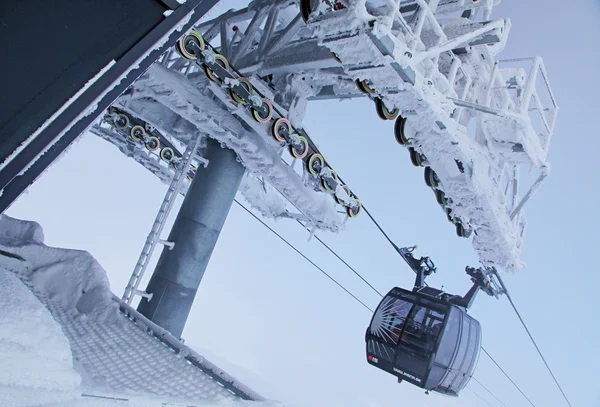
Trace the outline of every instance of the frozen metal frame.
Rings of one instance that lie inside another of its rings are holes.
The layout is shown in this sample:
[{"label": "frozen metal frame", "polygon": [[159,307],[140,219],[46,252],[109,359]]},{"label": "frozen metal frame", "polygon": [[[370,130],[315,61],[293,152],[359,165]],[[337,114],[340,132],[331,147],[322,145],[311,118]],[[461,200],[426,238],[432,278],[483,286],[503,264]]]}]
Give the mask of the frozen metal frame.
[{"label": "frozen metal frame", "polygon": [[[503,255],[496,258],[487,258],[485,244],[480,237],[476,249],[484,263],[509,268],[520,266],[519,254],[526,228],[526,218],[522,209],[550,172],[546,158],[558,110],[542,60],[538,57],[496,61],[495,56],[505,47],[511,21],[502,19],[490,20],[494,0],[421,0],[368,2],[364,1],[309,2],[312,11],[305,25],[295,1],[283,1],[254,1],[247,8],[228,12],[214,19],[197,25],[196,29],[237,67],[242,74],[266,80],[275,91],[275,100],[288,110],[295,125],[301,123],[307,100],[365,97],[354,85],[355,80],[366,80],[377,96],[382,98],[388,109],[398,108],[409,119],[421,115],[414,104],[403,99],[407,90],[412,90],[429,105],[439,102],[428,97],[421,89],[426,88],[445,97],[451,107],[432,121],[432,131],[463,145],[457,152],[457,160],[468,166],[471,159],[489,164],[489,180],[502,198],[482,205],[497,225],[486,226],[486,220],[473,219],[472,212],[460,210],[460,198],[455,196],[448,180],[457,171],[445,171],[446,164],[424,161],[435,169],[455,214],[476,231],[488,228],[490,233],[498,235],[506,224],[512,225],[512,241],[504,242]],[[367,56],[357,61],[343,57],[350,41]],[[387,83],[378,83],[377,76],[383,72],[389,75],[391,68],[399,80],[395,90]],[[413,146],[425,158],[429,153],[428,144],[413,134]],[[522,168],[538,170],[535,180],[520,180]],[[476,158],[469,155],[469,144],[476,145],[481,152]]]}]

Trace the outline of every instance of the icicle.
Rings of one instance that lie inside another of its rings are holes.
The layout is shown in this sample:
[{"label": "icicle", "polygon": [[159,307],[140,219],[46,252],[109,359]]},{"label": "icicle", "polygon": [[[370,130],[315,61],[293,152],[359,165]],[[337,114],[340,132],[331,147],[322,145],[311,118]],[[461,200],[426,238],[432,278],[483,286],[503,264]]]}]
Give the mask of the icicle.
[{"label": "icicle", "polygon": [[[313,225],[310,229],[309,237],[307,241],[310,242],[314,235],[317,229],[317,226],[315,225]],[[308,227],[308,224],[307,225]]]}]

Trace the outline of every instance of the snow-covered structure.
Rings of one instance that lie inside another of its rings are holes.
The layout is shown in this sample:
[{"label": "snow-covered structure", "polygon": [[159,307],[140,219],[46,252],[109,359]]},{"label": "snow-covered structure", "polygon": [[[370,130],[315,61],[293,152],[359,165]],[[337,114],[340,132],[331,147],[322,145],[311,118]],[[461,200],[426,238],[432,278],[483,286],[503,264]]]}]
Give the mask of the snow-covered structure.
[{"label": "snow-covered structure", "polygon": [[[123,303],[111,293],[106,273],[94,258],[85,251],[54,248],[43,244],[43,233],[39,224],[0,215],[0,375],[0,405],[15,407],[58,403],[62,406],[86,406],[93,398],[97,405],[179,405],[194,406],[219,404],[224,401],[249,400],[261,401],[255,405],[273,406],[260,396]],[[98,404],[102,399],[108,404]]]}]

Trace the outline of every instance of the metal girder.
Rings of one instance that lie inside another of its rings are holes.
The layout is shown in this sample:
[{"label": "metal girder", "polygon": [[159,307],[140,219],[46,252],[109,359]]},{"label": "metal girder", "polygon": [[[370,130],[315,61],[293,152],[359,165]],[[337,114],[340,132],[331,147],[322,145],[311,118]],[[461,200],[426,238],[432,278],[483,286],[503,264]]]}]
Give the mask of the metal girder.
[{"label": "metal girder", "polygon": [[221,21],[220,24],[220,28],[221,50],[221,54],[227,58],[229,59],[231,58],[230,39],[228,33],[226,21]]},{"label": "metal girder", "polygon": [[259,53],[263,53],[265,49],[272,37],[273,32],[277,23],[277,20],[279,16],[279,8],[275,7],[272,7],[269,12],[269,13],[263,34],[262,35],[259,46]]},{"label": "metal girder", "polygon": [[255,53],[249,54],[235,66],[240,72],[249,73],[260,71],[262,76],[277,72],[285,72],[296,73],[313,69],[324,69],[337,67],[339,65],[328,50],[318,45],[316,41],[302,42],[296,44],[292,44],[266,57],[264,53]]},{"label": "metal girder", "polygon": [[264,56],[267,57],[280,49],[292,39],[299,31],[304,25],[300,15],[298,14],[281,33],[278,37],[273,39],[266,47],[264,51]]},{"label": "metal girder", "polygon": [[241,41],[234,50],[233,55],[231,59],[231,63],[234,64],[246,53],[259,29],[259,27],[262,23],[266,17],[269,10],[268,8],[260,8],[255,14],[252,19],[243,36]]}]

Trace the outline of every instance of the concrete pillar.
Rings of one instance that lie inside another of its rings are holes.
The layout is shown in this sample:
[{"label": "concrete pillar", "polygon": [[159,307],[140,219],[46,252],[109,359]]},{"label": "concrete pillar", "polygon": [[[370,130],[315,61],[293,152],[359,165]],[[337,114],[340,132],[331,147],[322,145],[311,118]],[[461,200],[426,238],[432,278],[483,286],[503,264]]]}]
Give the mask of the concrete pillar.
[{"label": "concrete pillar", "polygon": [[199,167],[186,195],[168,239],[175,244],[173,249],[164,248],[156,268],[145,291],[154,295],[150,300],[143,298],[138,307],[138,311],[155,323],[179,338],[183,330],[197,291],[245,171],[243,165],[236,160],[236,155],[232,150],[220,147],[219,142],[208,138],[204,156],[209,162],[207,168]]}]

